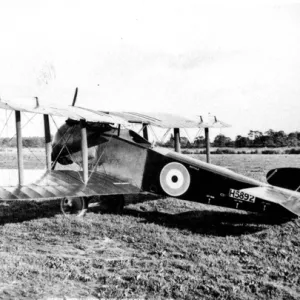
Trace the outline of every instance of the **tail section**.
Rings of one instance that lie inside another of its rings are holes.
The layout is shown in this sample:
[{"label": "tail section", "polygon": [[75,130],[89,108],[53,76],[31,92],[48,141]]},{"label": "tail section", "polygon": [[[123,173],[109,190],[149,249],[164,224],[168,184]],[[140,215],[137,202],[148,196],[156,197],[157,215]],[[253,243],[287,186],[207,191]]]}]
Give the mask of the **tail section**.
[{"label": "tail section", "polygon": [[258,201],[260,205],[263,209],[263,211],[269,212],[277,212],[280,214],[284,212],[283,208],[284,209],[289,212],[299,217],[300,215],[300,193],[286,189],[276,187],[272,186],[262,186],[258,187],[248,188],[240,190],[240,192],[243,192],[255,197],[255,201]]}]

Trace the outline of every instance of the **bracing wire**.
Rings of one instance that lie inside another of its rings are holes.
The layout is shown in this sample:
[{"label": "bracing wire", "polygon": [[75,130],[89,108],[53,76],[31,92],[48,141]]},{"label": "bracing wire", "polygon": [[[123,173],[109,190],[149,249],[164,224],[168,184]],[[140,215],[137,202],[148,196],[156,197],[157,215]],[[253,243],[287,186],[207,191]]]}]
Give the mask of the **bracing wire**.
[{"label": "bracing wire", "polygon": [[3,132],[6,128],[8,124],[10,118],[13,112],[14,111],[11,111],[9,116],[8,117],[7,119],[7,110],[5,110],[6,112],[6,120],[5,124],[4,124],[0,134],[0,138],[2,136]]},{"label": "bracing wire", "polygon": [[[30,146],[29,148],[26,144],[22,143],[22,144],[25,148],[29,150],[29,151],[37,160],[39,162],[42,164],[44,164],[44,162],[39,159],[32,150]],[[31,118],[30,118],[25,114],[24,114],[28,121],[26,124],[26,125],[31,122],[32,122],[32,120],[36,115],[36,114]],[[37,167],[34,168],[37,169]],[[25,125],[24,126],[25,128]]]},{"label": "bracing wire", "polygon": [[149,126],[150,129],[156,141],[160,141],[159,140],[153,128],[151,127],[153,126]]},{"label": "bracing wire", "polygon": [[199,133],[203,131],[203,128],[200,128],[197,132],[195,136],[194,140],[201,134]]},{"label": "bracing wire", "polygon": [[108,145],[111,141],[113,136],[111,135],[107,143],[101,153],[97,159],[97,160],[93,167],[92,166],[91,174],[88,179],[89,180],[97,168],[98,164],[105,152]]},{"label": "bracing wire", "polygon": [[[75,160],[72,156],[72,155],[69,150],[67,146],[67,143],[71,137],[75,130],[75,127],[71,127],[73,128],[68,128],[66,132],[64,133],[59,141],[63,140],[64,144],[57,157],[58,160],[59,156],[64,148],[66,148],[67,151],[70,156],[73,160]],[[58,127],[55,121],[53,120],[54,123],[58,131]],[[68,138],[67,136],[67,139],[65,139],[65,137],[69,132]],[[55,147],[59,144],[58,142],[55,146]]]},{"label": "bracing wire", "polygon": [[161,140],[161,143],[163,143],[168,134],[171,130],[171,128],[168,128],[164,134]]},{"label": "bracing wire", "polygon": [[139,136],[141,133],[144,129],[146,125],[142,125],[142,126],[138,132]]},{"label": "bracing wire", "polygon": [[[5,111],[6,119],[6,121],[4,127],[1,132],[1,133],[0,137],[1,136],[5,128],[6,128],[7,132],[7,137],[8,135],[8,123],[13,111],[12,110],[9,116],[7,116],[7,108]],[[36,114],[34,114],[26,123],[21,126],[21,129],[24,129],[30,121],[34,118]],[[16,135],[16,132],[8,141],[8,145],[11,142]],[[6,157],[8,157],[7,146],[5,152],[6,153]],[[16,156],[15,158],[14,156],[13,161],[16,160]]]},{"label": "bracing wire", "polygon": [[[21,129],[22,129],[26,128],[24,127],[27,126],[28,123],[34,118],[36,114],[35,114],[29,119],[28,120],[22,127],[21,125]],[[8,142],[9,144],[12,140],[16,135],[16,132],[10,139]]]},{"label": "bracing wire", "polygon": [[190,137],[186,128],[184,128],[184,130],[188,139],[189,142],[192,143],[192,141]]}]

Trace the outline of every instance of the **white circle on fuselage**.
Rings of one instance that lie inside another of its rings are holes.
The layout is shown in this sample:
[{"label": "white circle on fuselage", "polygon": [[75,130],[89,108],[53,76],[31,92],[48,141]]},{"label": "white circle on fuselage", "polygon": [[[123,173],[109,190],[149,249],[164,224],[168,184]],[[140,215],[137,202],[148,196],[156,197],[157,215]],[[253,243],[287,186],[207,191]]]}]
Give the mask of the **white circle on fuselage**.
[{"label": "white circle on fuselage", "polygon": [[178,170],[176,169],[172,169],[167,173],[166,177],[166,181],[168,185],[169,186],[175,189],[177,189],[181,187],[184,182],[183,174]]},{"label": "white circle on fuselage", "polygon": [[184,194],[188,189],[190,185],[190,175],[187,169],[184,165],[177,162],[172,162],[166,165],[165,165],[160,174],[160,182],[161,186],[165,193],[166,193],[171,196],[180,196]]}]

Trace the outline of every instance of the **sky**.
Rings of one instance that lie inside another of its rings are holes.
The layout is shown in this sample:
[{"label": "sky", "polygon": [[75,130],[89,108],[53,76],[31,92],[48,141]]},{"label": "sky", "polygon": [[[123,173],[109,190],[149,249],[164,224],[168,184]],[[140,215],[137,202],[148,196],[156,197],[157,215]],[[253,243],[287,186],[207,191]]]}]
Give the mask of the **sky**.
[{"label": "sky", "polygon": [[[88,1],[56,1],[13,0],[0,2],[0,36],[1,40],[0,61],[0,97],[4,99],[19,97],[38,96],[42,103],[56,102],[71,105],[75,88],[79,88],[77,105],[103,110],[167,112],[186,115],[194,114],[203,115],[211,114],[232,125],[229,129],[214,129],[213,135],[222,133],[233,138],[238,134],[247,135],[250,130],[266,131],[271,128],[288,132],[300,130],[300,2],[292,1],[198,1],[187,0],[157,1]],[[0,126],[5,122],[2,112]]]}]

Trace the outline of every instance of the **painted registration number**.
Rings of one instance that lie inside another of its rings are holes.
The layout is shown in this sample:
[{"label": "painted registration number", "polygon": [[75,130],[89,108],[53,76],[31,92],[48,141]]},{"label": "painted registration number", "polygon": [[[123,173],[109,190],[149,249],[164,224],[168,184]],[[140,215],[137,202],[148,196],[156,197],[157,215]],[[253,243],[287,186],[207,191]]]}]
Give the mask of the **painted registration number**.
[{"label": "painted registration number", "polygon": [[233,189],[230,189],[229,193],[229,197],[236,199],[253,203],[255,202],[255,197],[246,193],[245,192]]}]

